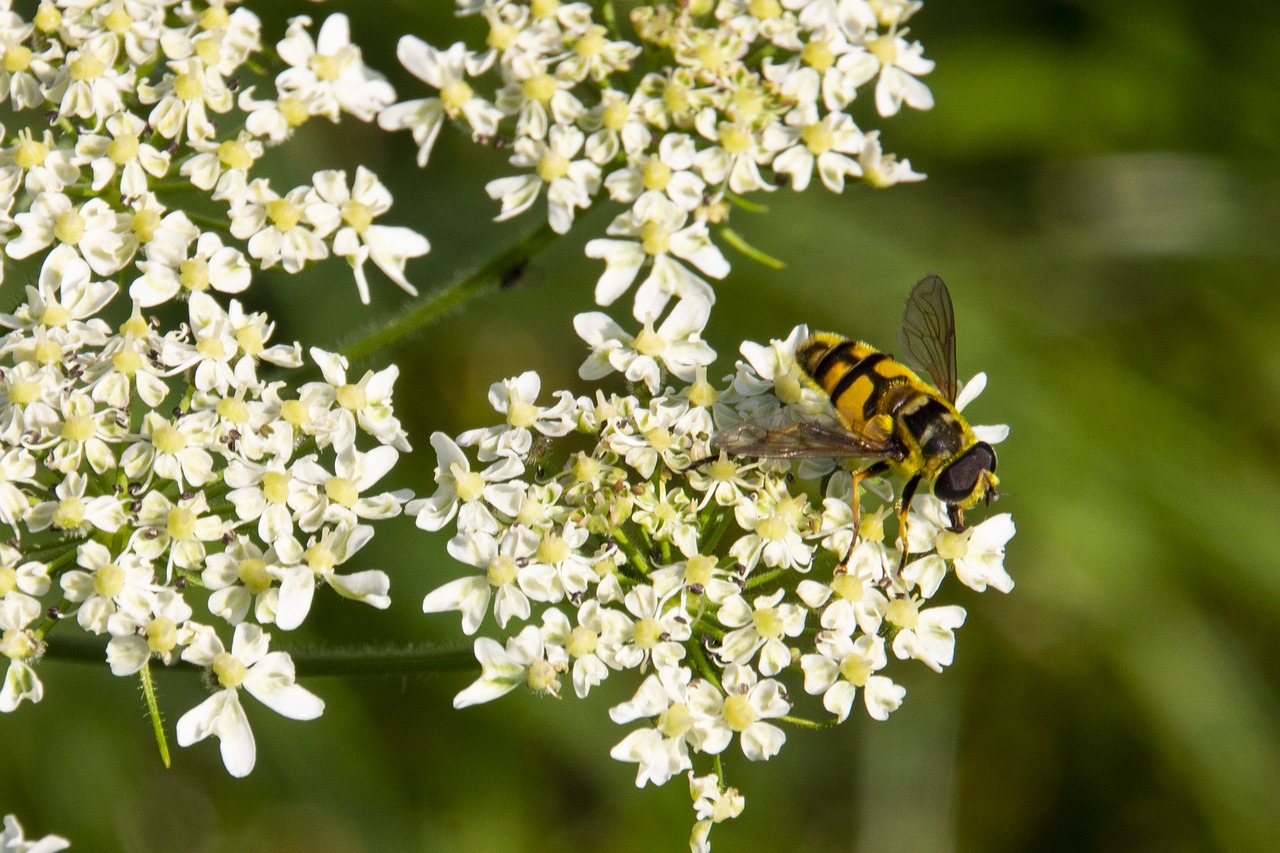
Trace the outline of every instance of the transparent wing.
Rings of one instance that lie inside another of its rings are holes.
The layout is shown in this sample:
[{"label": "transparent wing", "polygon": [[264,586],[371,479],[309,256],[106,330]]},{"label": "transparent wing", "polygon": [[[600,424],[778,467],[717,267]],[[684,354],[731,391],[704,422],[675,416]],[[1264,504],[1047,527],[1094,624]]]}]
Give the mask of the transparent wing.
[{"label": "transparent wing", "polygon": [[948,400],[954,402],[958,391],[954,311],[948,288],[938,275],[929,275],[916,284],[907,300],[903,323],[899,337],[906,354],[915,366],[927,372],[935,386]]},{"label": "transparent wing", "polygon": [[855,458],[897,459],[902,457],[901,447],[892,437],[882,438],[858,434],[847,428],[835,417],[808,416],[798,421],[787,411],[777,411],[759,419],[740,422],[719,430],[711,438],[712,451],[724,451],[730,454],[766,458],[830,458],[834,459]]}]

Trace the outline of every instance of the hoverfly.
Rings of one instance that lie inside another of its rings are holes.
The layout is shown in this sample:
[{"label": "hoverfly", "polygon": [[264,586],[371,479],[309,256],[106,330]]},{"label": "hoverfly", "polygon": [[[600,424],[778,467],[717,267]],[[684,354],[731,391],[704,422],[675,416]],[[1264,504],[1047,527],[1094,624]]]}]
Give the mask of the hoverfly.
[{"label": "hoverfly", "polygon": [[[898,503],[899,532],[903,544],[900,568],[908,561],[907,514],[913,497],[922,483],[947,505],[952,532],[964,530],[963,511],[983,500],[997,499],[996,453],[989,443],[979,440],[954,404],[958,392],[954,312],[948,288],[938,276],[931,274],[918,282],[908,297],[899,341],[910,359],[932,380],[932,385],[920,378],[911,368],[868,344],[829,333],[815,333],[797,345],[795,359],[809,382],[828,395],[835,416],[807,418],[787,425],[770,419],[742,422],[717,432],[711,439],[711,449],[731,454],[764,458],[803,458],[862,459],[871,463],[853,473],[852,507],[855,541],[860,519],[859,486],[863,480],[889,472],[907,479]],[[847,564],[853,544],[840,565]]]}]

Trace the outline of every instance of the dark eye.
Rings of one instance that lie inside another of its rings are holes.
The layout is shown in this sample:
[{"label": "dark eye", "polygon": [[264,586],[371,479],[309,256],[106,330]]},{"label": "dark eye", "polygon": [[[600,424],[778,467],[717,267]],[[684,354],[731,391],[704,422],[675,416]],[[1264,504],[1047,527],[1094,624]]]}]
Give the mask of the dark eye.
[{"label": "dark eye", "polygon": [[935,482],[933,491],[935,496],[948,503],[959,503],[972,495],[984,471],[994,472],[996,465],[996,457],[993,449],[986,442],[980,442],[973,447],[941,472]]}]

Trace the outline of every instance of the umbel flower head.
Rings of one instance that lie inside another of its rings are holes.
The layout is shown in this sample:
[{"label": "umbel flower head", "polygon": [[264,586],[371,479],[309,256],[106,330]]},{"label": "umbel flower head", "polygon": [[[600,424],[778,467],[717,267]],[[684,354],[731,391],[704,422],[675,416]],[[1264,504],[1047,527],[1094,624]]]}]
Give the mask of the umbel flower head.
[{"label": "umbel flower head", "polygon": [[919,42],[909,41],[907,23],[923,4],[915,0],[710,0],[633,4],[627,21],[614,20],[613,4],[527,0],[458,0],[459,14],[482,16],[487,29],[485,47],[430,45],[413,35],[402,37],[397,54],[404,67],[429,88],[426,95],[389,106],[378,117],[384,129],[412,131],[424,167],[444,124],[456,124],[480,144],[503,142],[515,173],[493,180],[485,187],[504,220],[544,206],[549,227],[562,234],[603,195],[621,207],[604,237],[589,241],[585,252],[607,264],[594,293],[600,306],[610,305],[638,281],[633,309],[634,320],[658,323],[668,300],[698,301],[709,311],[715,294],[707,279],[723,279],[730,267],[712,235],[743,245],[727,228],[732,208],[748,193],[773,191],[785,184],[800,192],[816,181],[837,194],[853,179],[878,188],[925,177],[882,149],[879,128],[859,127],[850,112],[857,96],[871,97],[880,120],[894,116],[904,106],[925,111],[934,104],[929,89],[919,78],[933,70]]},{"label": "umbel flower head", "polygon": [[[634,684],[634,697],[610,709],[610,719],[629,728],[610,755],[637,767],[637,786],[690,776],[697,819],[691,842],[695,850],[708,850],[710,826],[742,812],[744,797],[728,785],[718,757],[739,752],[749,761],[767,761],[785,746],[788,724],[813,725],[810,716],[842,724],[861,706],[872,720],[885,720],[906,698],[894,675],[913,660],[941,673],[952,661],[965,610],[947,601],[957,581],[975,591],[1013,589],[1003,553],[1015,527],[1005,512],[954,533],[945,504],[930,494],[917,494],[909,509],[909,544],[894,535],[894,481],[874,480],[855,497],[850,471],[817,464],[708,455],[712,434],[735,423],[785,409],[799,415],[827,405],[820,392],[802,383],[794,347],[807,335],[802,327],[784,340],[742,345],[743,359],[719,389],[706,382],[704,366],[687,371],[693,382],[672,387],[666,370],[637,376],[634,394],[555,395],[554,404],[538,400],[534,374],[494,385],[491,396],[507,423],[450,438],[437,432],[437,492],[407,505],[423,528],[456,530],[448,549],[469,571],[426,596],[424,611],[459,611],[466,634],[497,632],[474,640],[482,675],[455,698],[459,708],[520,691],[584,698],[607,677]],[[504,403],[516,383],[526,388],[518,426]],[[984,440],[998,443],[1008,432],[1002,427],[974,427]],[[986,383],[980,373],[959,396],[967,404]],[[854,529],[851,500],[861,501],[860,524]],[[583,377],[600,375],[594,361],[587,361]],[[600,346],[622,344],[602,333]]]},{"label": "umbel flower head", "polygon": [[[285,143],[311,117],[373,119],[396,96],[383,77],[364,63],[344,15],[331,15],[314,32],[310,18],[295,17],[269,60],[258,16],[242,6],[220,2],[43,0],[30,21],[3,4],[0,100],[12,112],[37,111],[0,130],[0,279],[21,265],[0,325],[0,523],[9,528],[0,551],[0,652],[6,659],[0,711],[11,712],[44,696],[37,662],[59,635],[78,630],[103,637],[104,659],[116,676],[140,675],[150,700],[148,666],[184,661],[207,669],[217,690],[177,723],[180,745],[216,735],[229,771],[242,776],[254,766],[255,748],[239,689],[286,717],[312,719],[324,703],[294,681],[293,662],[270,642],[303,623],[321,589],[380,608],[388,607],[389,578],[380,570],[348,568],[379,522],[399,515],[408,494],[378,487],[410,445],[393,409],[395,366],[358,374],[336,353],[274,340],[274,321],[237,301],[259,270],[274,267],[295,275],[335,254],[352,266],[360,299],[370,299],[367,261],[410,294],[405,264],[430,248],[420,234],[378,222],[392,208],[391,194],[369,169],[317,171],[309,184],[281,189],[254,171],[267,146]],[[184,321],[168,328],[152,311],[168,303]]]}]

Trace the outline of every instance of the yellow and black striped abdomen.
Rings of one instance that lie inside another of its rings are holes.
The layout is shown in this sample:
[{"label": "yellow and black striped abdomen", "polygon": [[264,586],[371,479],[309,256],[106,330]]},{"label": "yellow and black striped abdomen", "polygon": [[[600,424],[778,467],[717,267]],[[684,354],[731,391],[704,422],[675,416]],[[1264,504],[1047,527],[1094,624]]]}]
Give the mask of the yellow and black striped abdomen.
[{"label": "yellow and black striped abdomen", "polygon": [[817,333],[801,343],[796,352],[797,362],[814,383],[828,394],[837,413],[853,432],[887,436],[893,432],[893,415],[906,399],[929,390],[911,369],[866,343],[827,333]]}]

